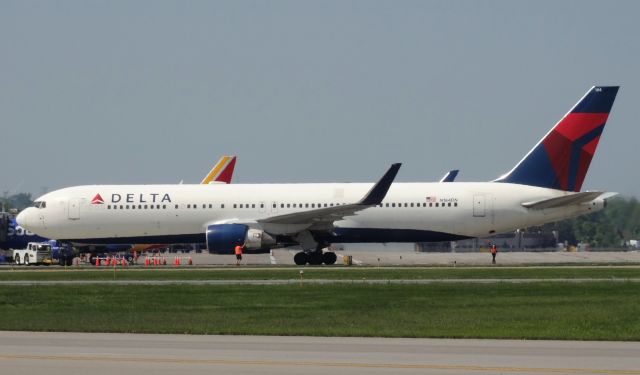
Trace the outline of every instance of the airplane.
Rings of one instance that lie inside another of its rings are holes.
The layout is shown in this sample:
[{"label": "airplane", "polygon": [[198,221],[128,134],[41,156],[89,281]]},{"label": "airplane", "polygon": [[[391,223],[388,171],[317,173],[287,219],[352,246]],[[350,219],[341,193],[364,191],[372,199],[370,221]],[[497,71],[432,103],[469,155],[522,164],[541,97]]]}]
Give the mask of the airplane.
[{"label": "airplane", "polygon": [[37,234],[74,243],[204,243],[212,253],[231,253],[237,244],[249,251],[296,245],[303,250],[294,255],[295,264],[334,264],[336,254],[322,249],[333,243],[437,242],[483,237],[556,221],[602,210],[612,193],[580,191],[585,177],[619,88],[615,86],[593,86],[578,102],[509,172],[490,182],[393,183],[401,164],[393,164],[377,183],[224,184],[216,185],[95,185],[70,187],[50,192],[37,199],[34,206],[22,211],[17,218],[20,224]]},{"label": "airplane", "polygon": [[[0,249],[24,249],[29,242],[48,242],[56,249],[64,247],[57,241],[39,236],[25,229],[16,223],[16,219],[7,213],[0,212]],[[231,183],[232,178],[237,157],[224,155],[217,162],[201,182],[201,184]],[[135,251],[142,251],[164,246],[167,244],[148,244],[142,245],[136,244],[132,245],[126,244],[105,244],[97,248],[94,246],[85,246],[80,252],[95,252],[100,251],[104,252]],[[72,259],[60,259],[69,265]]]}]

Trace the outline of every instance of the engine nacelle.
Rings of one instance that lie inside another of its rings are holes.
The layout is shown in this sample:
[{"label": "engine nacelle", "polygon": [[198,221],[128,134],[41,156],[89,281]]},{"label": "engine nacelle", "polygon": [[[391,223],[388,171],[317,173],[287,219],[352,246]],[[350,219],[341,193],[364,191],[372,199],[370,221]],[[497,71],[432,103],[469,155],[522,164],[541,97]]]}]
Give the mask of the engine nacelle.
[{"label": "engine nacelle", "polygon": [[223,254],[233,254],[235,246],[244,245],[244,250],[250,252],[260,250],[268,251],[268,247],[276,243],[275,239],[261,229],[251,228],[244,224],[218,224],[208,226],[206,234],[207,248],[210,253]]}]

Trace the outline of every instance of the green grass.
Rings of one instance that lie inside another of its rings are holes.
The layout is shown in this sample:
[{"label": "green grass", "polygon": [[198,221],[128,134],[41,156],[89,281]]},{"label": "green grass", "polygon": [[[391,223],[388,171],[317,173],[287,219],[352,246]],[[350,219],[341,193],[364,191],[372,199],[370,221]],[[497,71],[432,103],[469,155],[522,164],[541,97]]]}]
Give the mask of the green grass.
[{"label": "green grass", "polygon": [[579,283],[545,282],[525,284],[443,284],[421,285],[306,285],[256,286],[252,285],[212,286],[175,285],[159,286],[117,285],[102,286],[78,285],[28,286],[6,286],[0,289],[0,330],[7,330],[227,334],[351,336],[491,338],[605,340],[640,340],[640,282],[601,282]]},{"label": "green grass", "polygon": [[[350,279],[357,280],[364,279],[452,279],[523,278],[542,279],[565,278],[640,278],[640,268],[636,267],[507,267],[432,268],[408,267],[395,268],[325,267],[312,268],[308,267],[297,267],[272,269],[266,268],[242,268],[208,269],[117,269],[115,278],[121,280],[203,280],[248,279],[270,280],[299,278],[299,270],[304,270],[304,279]],[[13,269],[7,268],[0,271],[0,281],[21,280],[110,280],[114,278],[113,269],[107,268],[95,270],[90,268],[77,269],[72,267],[67,269],[42,267],[36,270],[27,270],[23,267]]]}]

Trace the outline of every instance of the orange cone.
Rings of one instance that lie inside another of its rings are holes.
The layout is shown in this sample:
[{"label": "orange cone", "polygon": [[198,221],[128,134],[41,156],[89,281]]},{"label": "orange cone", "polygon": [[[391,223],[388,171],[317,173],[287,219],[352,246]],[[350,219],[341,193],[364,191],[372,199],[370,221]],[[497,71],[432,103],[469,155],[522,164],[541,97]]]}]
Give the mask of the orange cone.
[{"label": "orange cone", "polygon": [[99,257],[96,257],[95,260],[95,266],[98,267],[100,266],[100,261]]},{"label": "orange cone", "polygon": [[121,266],[124,266],[122,267],[126,266],[126,263],[124,258],[122,258],[121,262]]},{"label": "orange cone", "polygon": [[190,256],[188,260],[188,265],[193,265],[192,259]]},{"label": "orange cone", "polygon": [[181,265],[181,262],[179,257],[176,257],[176,265],[179,266]]}]

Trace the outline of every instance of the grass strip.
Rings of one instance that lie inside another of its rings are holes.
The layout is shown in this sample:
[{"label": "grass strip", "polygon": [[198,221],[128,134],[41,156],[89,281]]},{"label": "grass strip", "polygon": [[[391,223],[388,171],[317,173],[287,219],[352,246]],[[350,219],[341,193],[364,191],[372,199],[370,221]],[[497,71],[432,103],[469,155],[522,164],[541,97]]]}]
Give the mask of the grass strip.
[{"label": "grass strip", "polygon": [[596,282],[585,284],[551,283],[509,284],[365,285],[201,286],[170,285],[166,286],[110,286],[106,288],[86,286],[14,286],[0,290],[0,330],[103,332],[281,335],[483,338],[601,340],[640,340],[640,284]]},{"label": "grass strip", "polygon": [[340,279],[344,280],[381,279],[521,279],[599,278],[616,278],[620,279],[640,278],[640,268],[634,267],[532,267],[446,268],[408,267],[402,268],[320,267],[314,268],[308,267],[279,269],[259,268],[193,269],[116,269],[115,274],[112,268],[95,269],[79,268],[52,268],[42,267],[35,270],[25,270],[25,268],[7,269],[0,270],[0,281],[91,280],[135,280],[244,280],[248,279],[265,280],[299,279],[300,270],[304,270],[304,279]]}]

